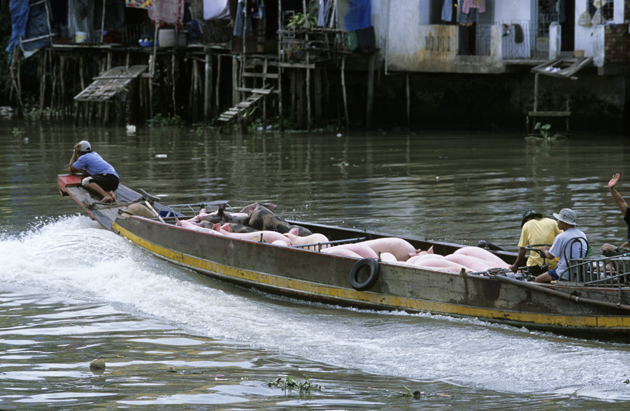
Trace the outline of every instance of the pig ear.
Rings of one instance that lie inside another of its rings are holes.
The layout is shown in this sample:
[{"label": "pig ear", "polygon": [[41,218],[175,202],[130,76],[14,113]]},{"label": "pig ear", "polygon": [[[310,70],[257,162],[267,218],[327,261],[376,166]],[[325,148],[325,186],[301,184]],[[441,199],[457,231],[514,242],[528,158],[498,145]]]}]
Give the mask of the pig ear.
[{"label": "pig ear", "polygon": [[427,251],[427,254],[434,254],[433,247],[432,245]]},{"label": "pig ear", "polygon": [[222,227],[221,225],[221,229],[225,230],[226,231],[230,231],[229,227],[230,229],[229,223],[225,223]]},{"label": "pig ear", "polygon": [[297,236],[299,235],[299,228],[295,227],[290,229],[289,233],[294,235]]},{"label": "pig ear", "polygon": [[247,214],[251,214],[251,213],[256,206],[257,203],[255,203],[244,207],[240,212],[243,213]]},{"label": "pig ear", "polygon": [[212,229],[216,231],[221,231],[221,227],[219,223],[217,223],[213,225]]},{"label": "pig ear", "polygon": [[272,203],[266,203],[262,205],[268,209],[268,210],[272,211],[278,206]]},{"label": "pig ear", "polygon": [[181,226],[181,222],[176,216],[176,226]]}]

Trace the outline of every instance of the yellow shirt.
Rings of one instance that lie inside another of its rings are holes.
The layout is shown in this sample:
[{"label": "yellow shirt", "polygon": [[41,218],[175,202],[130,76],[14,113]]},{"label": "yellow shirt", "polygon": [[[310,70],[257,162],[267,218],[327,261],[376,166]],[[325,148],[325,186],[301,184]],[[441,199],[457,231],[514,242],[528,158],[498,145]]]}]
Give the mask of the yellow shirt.
[{"label": "yellow shirt", "polygon": [[[521,235],[518,246],[523,248],[528,245],[535,244],[552,244],[556,236],[564,231],[558,228],[556,221],[548,218],[541,218],[539,219],[532,219],[523,225]],[[539,266],[543,264],[543,258],[536,252],[530,252],[530,256],[527,261],[527,266],[539,265]],[[551,260],[545,259],[550,269],[556,268],[559,259],[557,258]]]}]

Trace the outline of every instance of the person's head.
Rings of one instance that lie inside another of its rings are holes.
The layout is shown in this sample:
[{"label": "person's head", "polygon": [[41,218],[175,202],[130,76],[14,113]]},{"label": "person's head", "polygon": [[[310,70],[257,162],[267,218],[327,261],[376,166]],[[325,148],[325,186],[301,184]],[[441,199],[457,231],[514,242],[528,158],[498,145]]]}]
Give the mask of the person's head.
[{"label": "person's head", "polygon": [[554,217],[558,220],[558,227],[563,230],[577,226],[576,218],[577,220],[577,214],[572,210],[568,208],[564,208],[558,213],[553,213]]},{"label": "person's head", "polygon": [[540,218],[542,218],[542,215],[536,212],[535,210],[531,209],[526,209],[522,214],[522,221],[521,226],[522,228],[524,224],[530,220]]},{"label": "person's head", "polygon": [[80,152],[81,154],[85,154],[93,151],[89,142],[85,140],[83,140],[79,142],[80,146]]}]

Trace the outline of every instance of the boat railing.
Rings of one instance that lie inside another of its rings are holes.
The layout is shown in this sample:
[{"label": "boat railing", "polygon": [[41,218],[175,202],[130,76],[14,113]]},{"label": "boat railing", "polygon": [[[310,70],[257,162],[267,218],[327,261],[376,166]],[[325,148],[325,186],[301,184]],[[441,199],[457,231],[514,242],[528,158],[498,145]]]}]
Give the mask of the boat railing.
[{"label": "boat railing", "polygon": [[628,282],[627,278],[630,278],[630,253],[617,256],[595,256],[569,260],[572,263],[568,269],[570,273],[569,281],[581,283],[585,285],[600,286],[617,286],[622,283]]},{"label": "boat railing", "polygon": [[346,239],[317,243],[294,245],[290,247],[295,248],[313,250],[321,252],[322,248],[326,248],[332,246],[355,243],[366,240],[366,237],[358,237],[356,238]]}]

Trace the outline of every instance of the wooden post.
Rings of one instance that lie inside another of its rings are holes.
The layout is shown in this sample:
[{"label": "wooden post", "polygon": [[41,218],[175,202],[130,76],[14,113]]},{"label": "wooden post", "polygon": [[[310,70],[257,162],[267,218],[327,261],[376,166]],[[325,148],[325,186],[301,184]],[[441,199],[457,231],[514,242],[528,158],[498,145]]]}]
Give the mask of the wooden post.
[{"label": "wooden post", "polygon": [[230,104],[234,107],[237,103],[238,105],[238,93],[237,88],[239,87],[238,78],[238,61],[236,55],[232,55],[232,91],[233,89],[232,96],[232,104]]},{"label": "wooden post", "polygon": [[[267,108],[267,96],[262,96],[263,102],[263,125],[262,127],[263,135],[266,131],[266,126],[267,122],[266,118]],[[265,56],[263,70],[262,85],[263,90],[266,86],[266,77],[268,70],[268,60]]]},{"label": "wooden post", "polygon": [[40,78],[40,105],[39,109],[40,111],[39,116],[40,122],[43,118],[43,114],[45,95],[45,85],[46,63],[46,57],[48,52],[44,49],[40,55],[39,62],[39,70],[38,70]]},{"label": "wooden post", "polygon": [[176,68],[175,69],[176,63],[176,56],[174,52],[171,56],[171,72],[172,92],[173,114],[174,118],[177,114],[176,92],[176,86],[175,82],[176,80],[175,76]]},{"label": "wooden post", "polygon": [[60,106],[62,118],[64,121],[66,118],[66,105],[65,84],[66,82],[64,73],[65,59],[63,56],[60,56],[60,79],[61,79],[60,83],[61,89],[60,93],[61,99],[61,106]]},{"label": "wooden post", "polygon": [[212,58],[210,53],[205,54],[205,75],[204,105],[204,121],[207,122],[209,121],[211,101],[213,92],[212,89]]},{"label": "wooden post", "polygon": [[566,133],[568,137],[569,131],[569,117],[568,113],[570,112],[570,98],[568,97],[567,96],[566,107],[567,114],[566,119]]},{"label": "wooden post", "polygon": [[[278,0],[278,63],[281,63],[283,60],[282,51],[282,47],[284,36],[284,29],[282,23],[282,0]],[[284,131],[283,117],[282,106],[282,78],[283,68],[278,64],[278,113],[279,131],[282,132]]]},{"label": "wooden post", "polygon": [[221,66],[221,55],[218,55],[217,62],[217,70],[216,91],[215,113],[217,115],[218,115],[220,108],[220,88]]},{"label": "wooden post", "polygon": [[291,107],[293,107],[293,110],[291,110],[291,117],[288,119],[291,121],[291,125],[295,123],[295,91],[297,87],[297,82],[295,70],[291,70],[291,87],[289,92],[291,95]]},{"label": "wooden post", "polygon": [[[307,64],[306,73],[306,89],[307,111],[307,128],[310,132],[311,128],[311,112],[310,89],[310,68],[308,67],[310,64],[310,54],[308,48],[306,50],[306,66]],[[305,18],[305,23],[304,25],[307,31],[305,35],[305,40],[304,44],[306,47],[309,43],[309,37],[308,30],[310,29],[310,25],[308,17],[308,11],[306,3],[306,0],[302,0],[303,6],[303,11]]]},{"label": "wooden post", "polygon": [[322,124],[322,80],[321,71],[322,71],[321,67],[316,67],[314,72],[315,106],[315,119],[318,124]]},{"label": "wooden post", "polygon": [[350,125],[348,111],[345,80],[345,56],[343,56],[342,59],[341,75],[342,89],[343,94],[344,110],[345,114],[346,132],[350,131],[349,130]]},{"label": "wooden post", "polygon": [[[537,107],[538,109],[538,99],[539,79],[539,73],[537,72],[536,71],[535,78],[534,100],[534,105],[533,109],[534,113],[538,113]],[[534,114],[533,119],[533,127],[535,127],[536,123],[536,114]],[[528,130],[529,134],[530,130]]]},{"label": "wooden post", "polygon": [[407,129],[410,129],[411,120],[410,105],[410,86],[409,73],[406,73],[406,96],[407,116]]},{"label": "wooden post", "polygon": [[367,99],[366,122],[366,126],[368,130],[372,128],[373,104],[374,80],[374,72],[376,57],[376,53],[372,53],[369,58],[368,71],[368,82]]}]

